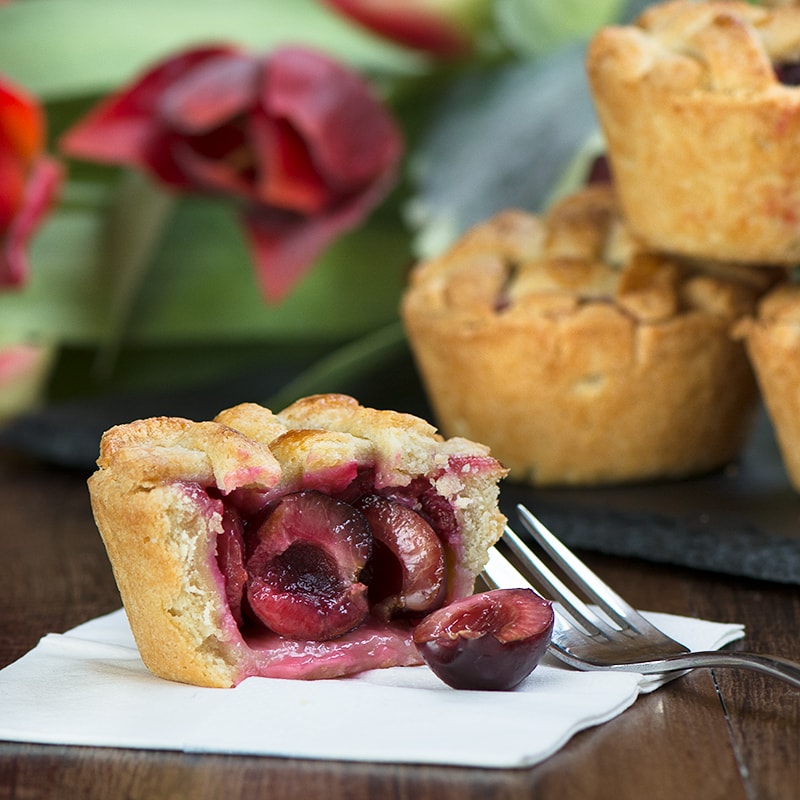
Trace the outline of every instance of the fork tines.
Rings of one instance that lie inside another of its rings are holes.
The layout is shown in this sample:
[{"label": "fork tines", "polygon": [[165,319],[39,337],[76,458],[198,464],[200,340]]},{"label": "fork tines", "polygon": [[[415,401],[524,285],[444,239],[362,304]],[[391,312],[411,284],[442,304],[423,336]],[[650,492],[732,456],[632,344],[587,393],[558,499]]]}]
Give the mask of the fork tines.
[{"label": "fork tines", "polygon": [[[633,628],[637,630],[650,627],[641,615],[591,570],[538,519],[523,505],[518,505],[517,510],[523,526],[533,539],[548,555],[554,563],[585,597],[592,602],[620,629]],[[502,541],[518,560],[526,578],[560,604],[559,611],[590,635],[600,633],[607,624],[563,581],[527,545],[510,527],[506,526]]]}]

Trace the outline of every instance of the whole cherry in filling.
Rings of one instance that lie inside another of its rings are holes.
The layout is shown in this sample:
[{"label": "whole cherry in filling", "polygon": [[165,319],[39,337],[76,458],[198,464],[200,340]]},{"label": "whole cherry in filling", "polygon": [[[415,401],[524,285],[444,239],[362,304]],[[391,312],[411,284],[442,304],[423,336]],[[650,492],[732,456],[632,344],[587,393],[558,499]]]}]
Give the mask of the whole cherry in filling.
[{"label": "whole cherry in filling", "polygon": [[302,491],[284,496],[257,532],[258,543],[245,565],[248,573],[247,598],[251,612],[273,632],[288,637],[322,641],[340,636],[358,626],[369,613],[367,586],[358,579],[372,552],[372,534],[364,516],[349,504],[315,491]]},{"label": "whole cherry in filling", "polygon": [[370,563],[369,596],[374,616],[387,620],[397,613],[408,612],[425,612],[442,604],[445,592],[446,565],[443,545],[430,524],[417,512],[399,503],[377,495],[370,495],[360,499],[356,505],[366,518],[374,538],[372,559]]}]

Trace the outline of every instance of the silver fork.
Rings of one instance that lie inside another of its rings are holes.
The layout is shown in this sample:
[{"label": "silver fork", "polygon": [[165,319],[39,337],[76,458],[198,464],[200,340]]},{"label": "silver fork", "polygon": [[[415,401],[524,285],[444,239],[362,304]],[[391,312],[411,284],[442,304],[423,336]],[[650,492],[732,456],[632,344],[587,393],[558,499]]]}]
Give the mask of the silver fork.
[{"label": "silver fork", "polygon": [[536,590],[555,601],[556,618],[550,649],[555,656],[577,669],[629,671],[649,675],[682,672],[701,667],[734,667],[762,672],[800,688],[800,664],[779,657],[743,652],[709,651],[691,652],[650,623],[594,573],[523,505],[516,507],[523,525],[570,581],[596,607],[590,607],[557,576],[526,544],[511,528],[507,526],[501,542],[511,550],[520,564],[520,571]]}]

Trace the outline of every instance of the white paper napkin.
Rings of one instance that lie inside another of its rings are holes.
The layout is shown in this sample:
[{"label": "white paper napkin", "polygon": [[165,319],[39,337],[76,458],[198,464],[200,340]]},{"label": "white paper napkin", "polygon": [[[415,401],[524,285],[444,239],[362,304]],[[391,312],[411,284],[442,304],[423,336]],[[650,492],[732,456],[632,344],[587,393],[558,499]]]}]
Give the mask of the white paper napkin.
[{"label": "white paper napkin", "polygon": [[[141,662],[123,609],[60,634],[48,634],[24,657],[0,671],[0,739],[12,741],[399,763],[429,763],[486,767],[520,767],[535,764],[559,750],[576,732],[612,719],[633,703],[640,692],[647,690],[647,681],[635,674],[573,671],[546,657],[521,687],[511,692],[475,692],[454,690],[441,683],[426,667],[379,669],[348,679],[313,681],[250,678],[234,689],[207,689],[165,681],[150,674]],[[651,617],[673,636],[694,649],[715,649],[743,635],[743,627],[654,613]]]}]

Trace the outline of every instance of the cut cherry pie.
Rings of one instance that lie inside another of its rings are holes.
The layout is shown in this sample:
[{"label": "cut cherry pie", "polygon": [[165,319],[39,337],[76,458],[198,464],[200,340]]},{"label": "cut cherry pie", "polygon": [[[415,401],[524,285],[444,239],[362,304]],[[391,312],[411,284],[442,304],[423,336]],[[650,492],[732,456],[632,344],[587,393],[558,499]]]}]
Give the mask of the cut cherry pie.
[{"label": "cut cherry pie", "polygon": [[423,615],[473,591],[474,580],[486,562],[488,548],[500,537],[505,520],[498,508],[498,482],[506,472],[485,447],[463,439],[444,440],[428,423],[411,415],[365,408],[346,395],[321,395],[303,399],[277,414],[251,403],[224,410],[214,421],[196,422],[178,418],[151,418],[112,428],[103,436],[97,472],[89,479],[92,506],[141,655],[150,670],[161,677],[206,686],[233,686],[249,676],[328,678],[377,667],[422,663],[412,640],[413,627]]}]

